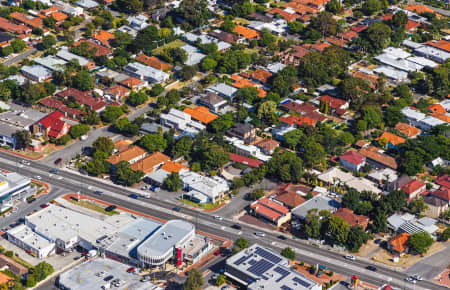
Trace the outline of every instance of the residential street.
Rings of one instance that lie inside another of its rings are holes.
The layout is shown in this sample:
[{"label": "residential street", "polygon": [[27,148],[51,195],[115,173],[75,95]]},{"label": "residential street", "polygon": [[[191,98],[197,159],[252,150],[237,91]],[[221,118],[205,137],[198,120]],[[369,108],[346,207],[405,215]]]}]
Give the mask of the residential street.
[{"label": "residential street", "polygon": [[19,55],[9,59],[4,62],[5,65],[7,66],[12,65],[28,57],[38,51],[37,50],[37,49],[33,47],[32,48],[20,54]]}]

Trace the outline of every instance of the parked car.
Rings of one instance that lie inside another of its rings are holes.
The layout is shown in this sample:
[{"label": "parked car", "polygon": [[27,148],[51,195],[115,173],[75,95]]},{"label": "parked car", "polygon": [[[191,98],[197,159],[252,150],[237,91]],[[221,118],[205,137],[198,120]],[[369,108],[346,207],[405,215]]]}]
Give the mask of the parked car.
[{"label": "parked car", "polygon": [[419,275],[419,274],[415,274],[411,276],[412,278],[418,281],[422,281],[423,280],[422,276]]},{"label": "parked car", "polygon": [[371,271],[377,271],[377,268],[374,266],[370,265],[365,268]]},{"label": "parked car", "polygon": [[127,273],[131,273],[136,269],[133,267],[129,267],[131,268],[127,269]]},{"label": "parked car", "polygon": [[106,277],[105,276],[104,281],[109,281],[113,279],[115,277],[112,275],[110,275]]},{"label": "parked car", "polygon": [[316,277],[321,277],[322,276],[322,272],[320,271],[318,271],[316,275]]},{"label": "parked car", "polygon": [[130,194],[129,197],[135,199],[139,199],[139,196],[136,194]]},{"label": "parked car", "polygon": [[220,249],[217,249],[214,253],[215,256],[219,256],[221,253]]},{"label": "parked car", "polygon": [[263,232],[256,232],[255,235],[260,237],[264,237],[265,235],[265,233]]},{"label": "parked car", "polygon": [[45,208],[48,207],[48,204],[41,204],[40,206],[41,208]]},{"label": "parked car", "polygon": [[356,260],[355,256],[351,255],[346,255],[345,258],[349,260],[355,261]]},{"label": "parked car", "polygon": [[213,274],[211,278],[212,280],[216,280],[218,278],[219,274],[218,273],[214,273],[216,274]]},{"label": "parked car", "polygon": [[56,164],[54,165],[57,165],[62,162],[62,158],[57,158],[54,163]]},{"label": "parked car", "polygon": [[413,284],[416,284],[416,280],[414,278],[410,277],[406,277],[405,280],[406,281]]},{"label": "parked car", "polygon": [[143,278],[139,281],[143,282],[147,282],[151,280],[151,279],[150,275],[145,275],[147,276],[143,276]]},{"label": "parked car", "polygon": [[115,210],[117,207],[115,205],[111,205],[107,207],[106,206],[105,211],[109,212]]},{"label": "parked car", "polygon": [[36,198],[33,197],[33,198],[28,199],[27,202],[28,203],[30,204],[31,203],[37,200],[36,199]]}]

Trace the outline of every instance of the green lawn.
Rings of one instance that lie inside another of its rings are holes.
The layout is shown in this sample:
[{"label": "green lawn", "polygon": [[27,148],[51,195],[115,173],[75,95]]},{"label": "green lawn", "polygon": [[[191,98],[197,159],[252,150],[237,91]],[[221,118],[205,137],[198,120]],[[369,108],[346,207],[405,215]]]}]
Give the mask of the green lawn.
[{"label": "green lawn", "polygon": [[70,200],[70,202],[71,202],[79,206],[80,206],[96,211],[106,215],[112,216],[113,215],[119,214],[120,213],[116,211],[112,211],[108,212],[104,210],[106,209],[89,201],[81,200],[78,201],[78,202],[74,200]]},{"label": "green lawn", "polygon": [[179,39],[177,39],[175,40],[153,50],[152,53],[155,55],[160,55],[163,49],[166,48],[177,48],[182,46],[186,44],[186,43]]}]

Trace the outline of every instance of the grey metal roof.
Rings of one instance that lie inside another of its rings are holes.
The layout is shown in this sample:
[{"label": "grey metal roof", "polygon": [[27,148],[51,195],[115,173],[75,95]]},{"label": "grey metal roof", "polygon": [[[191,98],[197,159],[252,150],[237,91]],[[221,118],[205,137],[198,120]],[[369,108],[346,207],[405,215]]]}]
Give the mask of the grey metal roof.
[{"label": "grey metal roof", "polygon": [[140,245],[137,249],[139,254],[151,257],[156,257],[165,255],[169,250],[171,250],[181,241],[191,234],[195,230],[194,225],[185,221],[181,220],[170,220],[162,226],[152,235]]},{"label": "grey metal roof", "polygon": [[46,79],[50,77],[51,77],[52,73],[50,70],[40,65],[34,65],[30,66],[23,66],[21,69],[21,71],[37,78],[42,78]]},{"label": "grey metal roof", "polygon": [[316,195],[316,196],[300,205],[295,208],[291,211],[294,215],[300,218],[306,218],[307,215],[309,211],[313,209],[317,209],[318,211],[316,212],[320,212],[322,210],[326,210],[330,212],[334,212],[335,210],[341,206],[342,205],[338,202],[332,199],[320,195]]}]

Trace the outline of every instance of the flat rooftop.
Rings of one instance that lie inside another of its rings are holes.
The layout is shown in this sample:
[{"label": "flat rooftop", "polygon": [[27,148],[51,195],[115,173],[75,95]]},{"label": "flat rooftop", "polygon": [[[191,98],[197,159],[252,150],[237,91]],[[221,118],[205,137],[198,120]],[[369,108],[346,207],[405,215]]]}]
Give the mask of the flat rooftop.
[{"label": "flat rooftop", "polygon": [[188,222],[181,220],[171,220],[166,223],[162,226],[152,235],[140,245],[136,250],[143,255],[151,257],[160,256],[165,255],[168,251],[174,248],[179,242],[183,240],[193,232],[195,232],[194,225]]},{"label": "flat rooftop", "polygon": [[80,213],[76,211],[56,205],[50,205],[50,206],[39,211],[25,218],[27,221],[35,226],[35,231],[36,231],[44,235],[55,239],[57,238],[66,241],[74,237],[78,236],[94,244],[97,239],[105,235],[109,235],[117,232],[118,228],[114,225],[88,215]]},{"label": "flat rooftop", "polygon": [[[102,286],[108,283],[104,281],[104,278],[109,275],[115,276],[110,281],[116,279],[120,279],[126,282],[120,287],[114,287],[114,289],[155,290],[163,290],[160,287],[150,282],[140,282],[140,276],[132,273],[127,273],[128,265],[109,259],[97,258],[81,264],[61,274],[59,279],[59,283],[68,289],[101,289]],[[95,275],[102,271],[107,272],[102,278]]]},{"label": "flat rooftop", "polygon": [[23,224],[9,230],[8,234],[13,236],[20,240],[25,244],[26,244],[31,247],[38,249],[45,249],[51,247],[53,247],[53,243],[41,236],[32,231],[32,229],[25,225]]}]

